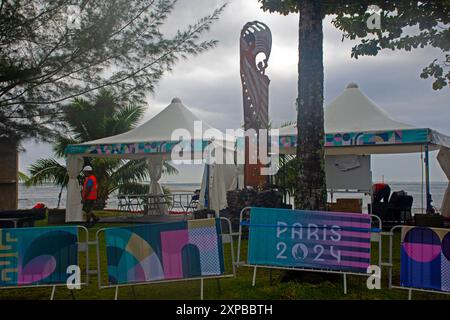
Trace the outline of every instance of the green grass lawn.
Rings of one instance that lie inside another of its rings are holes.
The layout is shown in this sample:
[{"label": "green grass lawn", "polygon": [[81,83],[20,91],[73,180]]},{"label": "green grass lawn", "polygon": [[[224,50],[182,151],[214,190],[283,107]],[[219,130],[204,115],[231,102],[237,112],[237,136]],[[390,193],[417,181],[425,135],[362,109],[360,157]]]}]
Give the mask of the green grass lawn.
[{"label": "green grass lawn", "polygon": [[[258,269],[256,287],[251,287],[253,269],[246,267],[238,267],[236,277],[221,279],[220,283],[221,291],[219,292],[216,279],[209,279],[204,281],[204,299],[246,299],[254,300],[274,299],[289,300],[302,299],[307,300],[318,299],[407,299],[408,295],[407,291],[395,289],[391,290],[387,289],[388,281],[388,269],[384,267],[382,277],[382,290],[368,290],[366,286],[366,277],[356,276],[348,276],[348,293],[344,296],[342,276],[338,275],[334,280],[323,280],[317,284],[279,281],[284,271],[273,270],[271,284],[269,269]],[[195,300],[200,298],[200,280],[156,284],[134,286],[134,294],[131,287],[120,287],[119,292],[119,299],[164,299]],[[115,288],[98,290],[98,277],[92,274],[88,285],[79,290],[70,290],[65,287],[58,287],[54,299],[72,299],[71,291],[73,291],[75,299],[114,299]],[[51,288],[24,288],[22,289],[14,289],[0,290],[0,299],[49,299],[51,292]],[[399,284],[399,248],[400,236],[396,233],[394,244],[394,259],[393,284]],[[450,299],[449,296],[431,293],[413,292],[413,299]],[[95,270],[97,265],[95,245],[90,248],[90,269]],[[231,270],[230,246],[226,243],[224,252],[227,272]],[[100,224],[89,230],[90,241],[95,241],[95,235],[98,229],[114,225]],[[372,244],[372,261],[378,261],[378,255],[377,244]],[[102,246],[101,259],[102,267],[106,266],[106,257],[105,246]],[[383,261],[387,261],[388,249],[385,237],[383,248]],[[242,251],[242,256],[246,255],[246,242],[244,241]],[[84,267],[85,257],[80,255],[80,265]],[[106,274],[103,267],[102,280],[106,285]],[[45,226],[46,222],[41,222],[36,226]],[[237,249],[237,242],[235,242],[235,253]]]}]

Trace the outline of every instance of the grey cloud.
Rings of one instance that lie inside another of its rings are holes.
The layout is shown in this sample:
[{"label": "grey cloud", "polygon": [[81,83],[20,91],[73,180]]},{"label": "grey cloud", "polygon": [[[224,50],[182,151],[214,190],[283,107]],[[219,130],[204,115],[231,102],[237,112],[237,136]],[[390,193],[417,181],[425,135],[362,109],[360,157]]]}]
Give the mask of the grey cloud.
[{"label": "grey cloud", "polygon": [[[197,115],[213,126],[221,130],[240,127],[242,123],[242,95],[239,74],[239,32],[247,21],[261,20],[271,28],[273,39],[273,46],[267,73],[271,80],[270,89],[270,115],[274,125],[295,118],[295,99],[297,95],[298,27],[298,15],[285,16],[261,12],[257,0],[231,0],[220,20],[212,26],[210,33],[205,34],[205,39],[218,39],[219,43],[216,49],[185,61],[180,61],[171,73],[167,74],[157,87],[155,94],[149,96],[148,100],[149,110],[145,118],[155,114],[155,109],[168,105],[173,97],[179,96],[187,106],[191,107]],[[341,41],[341,33],[332,26],[330,16],[324,21],[325,105],[338,96],[350,81],[356,81],[367,95],[396,119],[419,126],[435,128],[449,135],[448,124],[450,120],[450,90],[446,89],[436,92],[431,89],[431,81],[419,79],[420,70],[439,55],[439,51],[428,48],[410,53],[383,51],[376,57],[362,57],[357,60],[350,58],[351,48],[357,41]],[[168,25],[165,31],[170,34],[208,13],[226,1],[219,0],[180,0],[173,14],[168,20]],[[374,176],[385,170],[393,174],[397,172],[402,173],[397,178],[403,180],[414,180],[421,176],[415,165],[398,160],[400,156],[388,159],[395,159],[390,167],[385,166],[380,157],[374,162],[379,169],[375,169]],[[412,171],[418,173],[414,178],[409,177]],[[33,157],[33,152],[29,152],[24,157]],[[399,169],[395,171],[391,167]],[[434,160],[433,165],[437,168]]]}]

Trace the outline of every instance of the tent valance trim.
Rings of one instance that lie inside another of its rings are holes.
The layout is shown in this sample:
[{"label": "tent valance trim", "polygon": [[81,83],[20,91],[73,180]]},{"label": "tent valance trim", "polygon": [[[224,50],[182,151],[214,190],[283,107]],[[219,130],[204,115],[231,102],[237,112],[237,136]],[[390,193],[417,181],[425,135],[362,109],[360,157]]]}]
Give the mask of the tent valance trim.
[{"label": "tent valance trim", "polygon": [[203,140],[191,140],[190,144],[183,141],[161,141],[145,142],[127,143],[105,144],[100,144],[86,145],[80,144],[68,146],[65,151],[66,154],[80,154],[88,156],[91,155],[127,155],[136,154],[143,155],[152,154],[171,153],[174,147],[181,142],[187,144],[181,147],[185,150],[203,151],[211,141]]},{"label": "tent valance trim", "polygon": [[[326,133],[325,138],[325,147],[337,147],[360,146],[388,145],[409,144],[424,144],[432,142],[430,131],[428,128],[421,128],[417,129],[390,130],[378,131],[345,132],[339,133]],[[297,145],[297,135],[286,135],[284,136],[280,136],[280,148],[295,148]]]}]

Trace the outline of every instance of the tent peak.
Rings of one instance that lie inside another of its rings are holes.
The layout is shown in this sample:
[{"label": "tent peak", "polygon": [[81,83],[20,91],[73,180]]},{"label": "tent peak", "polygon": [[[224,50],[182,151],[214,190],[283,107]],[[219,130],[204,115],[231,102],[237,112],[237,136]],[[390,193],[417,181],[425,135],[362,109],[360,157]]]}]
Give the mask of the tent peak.
[{"label": "tent peak", "polygon": [[354,82],[350,82],[347,86],[346,88],[348,89],[353,88],[359,88],[359,85],[358,84]]},{"label": "tent peak", "polygon": [[171,102],[172,103],[182,103],[181,99],[178,97],[174,97]]}]

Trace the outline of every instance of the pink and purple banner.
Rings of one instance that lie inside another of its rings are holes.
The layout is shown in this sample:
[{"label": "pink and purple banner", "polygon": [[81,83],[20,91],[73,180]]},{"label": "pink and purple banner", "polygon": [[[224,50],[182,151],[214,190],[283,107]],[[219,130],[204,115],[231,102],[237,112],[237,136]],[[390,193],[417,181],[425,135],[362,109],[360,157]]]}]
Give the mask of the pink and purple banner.
[{"label": "pink and purple banner", "polygon": [[109,228],[105,230],[106,240],[109,284],[120,284],[146,282],[222,275],[224,271],[223,253],[222,249],[220,219],[200,219],[180,222],[145,225],[116,228]]},{"label": "pink and purple banner", "polygon": [[251,265],[262,265],[318,269],[326,269],[338,271],[365,273],[370,264],[371,250],[371,216],[367,214],[344,213],[264,208],[251,208],[251,216],[248,224],[250,229],[249,238],[248,260]]},{"label": "pink and purple banner", "polygon": [[401,240],[402,238],[401,253],[401,286],[423,289],[427,289],[450,292],[450,229],[445,229],[422,227],[405,227],[402,228]]}]

